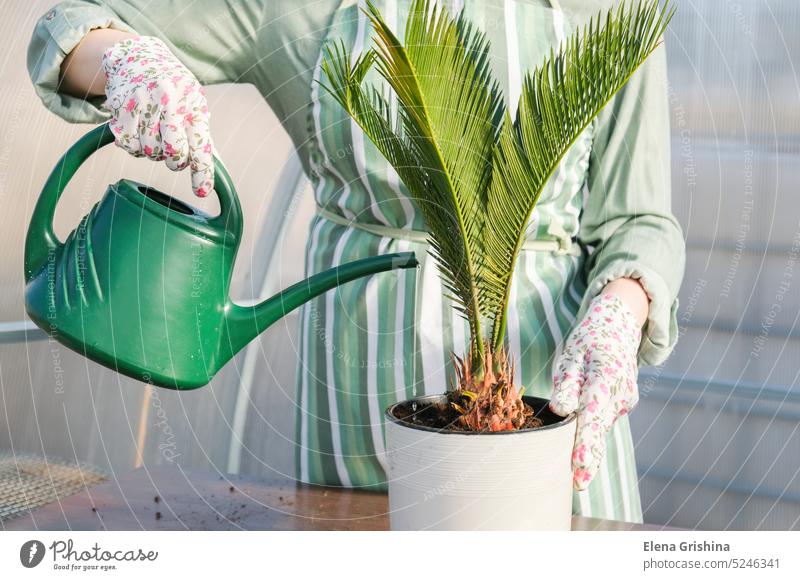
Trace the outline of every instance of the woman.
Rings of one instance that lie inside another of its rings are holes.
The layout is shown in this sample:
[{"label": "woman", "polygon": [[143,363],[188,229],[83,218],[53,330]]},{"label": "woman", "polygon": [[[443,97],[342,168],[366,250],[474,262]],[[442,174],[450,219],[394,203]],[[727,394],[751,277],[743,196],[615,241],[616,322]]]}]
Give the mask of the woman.
[{"label": "woman", "polygon": [[[29,52],[29,69],[38,94],[52,111],[73,122],[112,121],[117,144],[133,154],[165,161],[172,169],[190,168],[195,194],[207,195],[213,182],[209,120],[201,83],[240,82],[254,83],[286,128],[312,181],[319,210],[311,226],[307,249],[307,274],[373,254],[409,250],[426,257],[424,222],[393,170],[318,83],[323,46],[329,39],[343,39],[356,53],[371,41],[368,22],[355,1],[327,0],[298,4],[287,0],[245,0],[234,3],[200,0],[183,5],[125,0],[67,0],[46,14],[37,24]],[[658,364],[670,353],[677,337],[676,298],[683,272],[684,248],[680,228],[670,212],[669,134],[664,51],[659,48],[574,145],[542,195],[529,228],[531,237],[559,241],[558,251],[523,250],[515,273],[507,338],[527,392],[550,398],[557,413],[579,412],[573,464],[575,476],[574,513],[640,523],[642,517],[633,447],[626,414],[637,402],[637,364]],[[449,353],[465,351],[467,329],[445,297],[432,261],[427,259],[420,274],[403,272],[350,283],[308,304],[302,312],[296,450],[297,478],[314,483],[385,490],[382,410],[394,401],[417,394],[442,392],[450,379]],[[517,102],[522,77],[579,22],[612,3],[561,2],[563,10],[551,10],[546,0],[525,2],[468,0],[448,3],[451,11],[463,10],[492,40],[493,68],[510,104]],[[383,0],[376,5],[401,35],[411,0]]]}]

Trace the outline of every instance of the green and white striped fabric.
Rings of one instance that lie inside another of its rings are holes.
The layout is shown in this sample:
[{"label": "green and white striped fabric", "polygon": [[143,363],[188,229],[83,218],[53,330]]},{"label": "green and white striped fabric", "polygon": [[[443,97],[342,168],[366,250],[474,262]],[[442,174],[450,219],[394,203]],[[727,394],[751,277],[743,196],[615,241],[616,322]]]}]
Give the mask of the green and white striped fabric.
[{"label": "green and white striped fabric", "polygon": [[[313,222],[307,248],[307,275],[353,260],[377,254],[413,250],[424,261],[419,271],[392,272],[349,283],[307,304],[301,312],[296,461],[298,478],[305,482],[380,490],[386,489],[383,410],[392,403],[415,395],[442,393],[452,380],[450,352],[462,353],[467,349],[468,327],[444,296],[438,273],[425,245],[412,236],[394,235],[391,230],[424,230],[422,219],[395,172],[339,106],[315,83],[312,94],[313,142],[310,147],[311,174],[317,205],[337,220],[318,215]],[[523,250],[515,272],[506,338],[527,393],[549,398],[552,388],[551,365],[574,322],[586,287],[584,265],[587,255]],[[487,33],[491,41],[494,70],[509,103],[517,104],[523,74],[541,61],[546,52],[570,32],[560,12],[532,2],[467,2],[448,1],[451,11],[465,10],[468,17]],[[579,515],[640,522],[642,515],[629,421],[624,415],[609,432],[607,459],[588,490],[574,494],[573,509]],[[529,226],[530,238],[541,239],[572,237],[578,234],[593,134],[591,126],[567,155],[544,192]],[[356,54],[371,42],[369,22],[355,2],[345,2],[334,14],[327,38],[344,40]],[[376,3],[392,27],[402,33],[410,0],[385,0]],[[384,234],[342,224],[343,220],[386,228]],[[313,75],[319,81],[321,55]]]}]

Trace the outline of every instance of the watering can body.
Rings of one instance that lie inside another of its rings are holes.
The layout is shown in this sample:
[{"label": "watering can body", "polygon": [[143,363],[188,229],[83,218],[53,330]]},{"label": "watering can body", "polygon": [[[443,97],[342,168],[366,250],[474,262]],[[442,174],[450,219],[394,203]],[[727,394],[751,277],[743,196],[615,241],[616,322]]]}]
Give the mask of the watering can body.
[{"label": "watering can body", "polygon": [[231,275],[242,232],[242,213],[230,177],[222,164],[215,159],[215,188],[220,200],[220,215],[212,216],[142,184],[125,179],[113,184],[62,244],[53,233],[52,222],[56,204],[66,184],[83,161],[96,150],[114,139],[106,124],[85,134],[62,158],[50,176],[34,210],[25,247],[26,310],[33,321],[55,339],[87,357],[121,373],[158,386],[177,389],[192,389],[205,385],[227,361],[268,326],[299,305],[336,286],[356,278],[396,268],[417,266],[412,253],[383,255],[347,264],[312,277],[255,306],[239,306],[229,299]]}]

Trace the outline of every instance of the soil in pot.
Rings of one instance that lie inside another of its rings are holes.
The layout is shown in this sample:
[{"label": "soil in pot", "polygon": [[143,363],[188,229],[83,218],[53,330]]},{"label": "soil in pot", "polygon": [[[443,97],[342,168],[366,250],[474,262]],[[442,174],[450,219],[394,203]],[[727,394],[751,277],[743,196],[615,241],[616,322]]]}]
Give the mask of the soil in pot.
[{"label": "soil in pot", "polygon": [[[466,429],[460,426],[458,420],[460,413],[454,409],[445,397],[432,397],[428,400],[410,400],[399,403],[391,408],[391,414],[402,423],[413,426],[440,431],[453,432],[476,433],[476,431]],[[564,418],[555,414],[544,404],[536,408],[528,402],[532,399],[523,396],[525,406],[532,412],[526,417],[524,425],[520,430],[527,430],[555,424],[561,422]]]}]

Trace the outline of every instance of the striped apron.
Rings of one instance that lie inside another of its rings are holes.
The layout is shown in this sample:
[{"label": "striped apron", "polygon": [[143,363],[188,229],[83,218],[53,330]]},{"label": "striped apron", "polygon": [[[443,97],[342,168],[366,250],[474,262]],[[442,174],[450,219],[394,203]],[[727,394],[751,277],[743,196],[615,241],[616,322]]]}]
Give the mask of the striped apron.
[{"label": "striped apron", "polygon": [[[315,138],[311,153],[311,178],[319,211],[312,223],[306,251],[306,276],[357,259],[391,252],[414,251],[423,263],[418,270],[398,270],[351,282],[304,305],[300,315],[300,330],[295,457],[299,481],[375,490],[386,490],[383,411],[392,403],[418,395],[442,393],[454,378],[449,354],[468,350],[468,326],[445,297],[435,262],[427,253],[423,219],[394,170],[348,116],[316,82],[320,77],[321,54],[314,73],[311,117]],[[586,286],[584,270],[585,253],[571,251],[570,240],[577,234],[586,193],[585,182],[592,137],[591,126],[568,153],[543,192],[528,228],[529,238],[550,242],[530,244],[522,251],[514,273],[507,324],[507,346],[517,362],[518,378],[528,393],[549,399],[552,391],[552,363],[573,324]],[[569,32],[561,14],[534,2],[491,0],[446,1],[452,13],[462,9],[491,39],[493,69],[509,103],[517,104],[523,75]],[[574,514],[636,522],[642,519],[632,440],[627,416],[621,417],[609,433],[607,455],[598,475],[586,491],[574,493]],[[327,38],[343,40],[357,54],[370,44],[370,25],[356,3],[345,1],[333,16]],[[410,0],[380,0],[376,4],[391,27],[402,35]],[[369,80],[380,83],[375,72]]]}]

